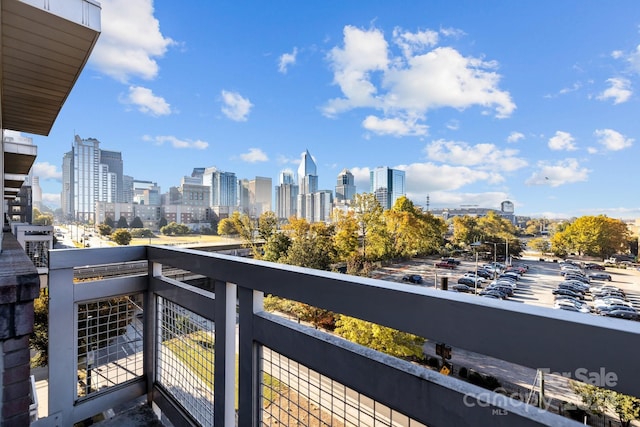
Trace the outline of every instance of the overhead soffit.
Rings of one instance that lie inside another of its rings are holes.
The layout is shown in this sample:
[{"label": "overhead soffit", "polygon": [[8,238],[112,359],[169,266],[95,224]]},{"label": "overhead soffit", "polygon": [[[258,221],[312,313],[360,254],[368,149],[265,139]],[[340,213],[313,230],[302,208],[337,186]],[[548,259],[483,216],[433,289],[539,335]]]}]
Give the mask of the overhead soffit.
[{"label": "overhead soffit", "polygon": [[[99,31],[17,0],[2,0],[1,20],[2,102],[2,128],[40,135],[48,135],[56,118],[85,64],[98,38]],[[70,1],[71,6],[81,8],[92,7],[97,8],[99,21],[99,6],[92,2]]]}]

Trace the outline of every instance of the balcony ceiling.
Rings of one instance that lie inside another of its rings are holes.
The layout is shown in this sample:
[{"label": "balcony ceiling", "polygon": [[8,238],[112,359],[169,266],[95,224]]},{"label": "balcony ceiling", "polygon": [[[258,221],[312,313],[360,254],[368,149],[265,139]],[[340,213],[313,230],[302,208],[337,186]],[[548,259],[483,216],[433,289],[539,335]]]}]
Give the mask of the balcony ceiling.
[{"label": "balcony ceiling", "polygon": [[48,135],[58,114],[84,66],[98,38],[99,31],[61,17],[40,8],[15,0],[2,0],[1,5],[1,51],[2,128],[41,135]]}]

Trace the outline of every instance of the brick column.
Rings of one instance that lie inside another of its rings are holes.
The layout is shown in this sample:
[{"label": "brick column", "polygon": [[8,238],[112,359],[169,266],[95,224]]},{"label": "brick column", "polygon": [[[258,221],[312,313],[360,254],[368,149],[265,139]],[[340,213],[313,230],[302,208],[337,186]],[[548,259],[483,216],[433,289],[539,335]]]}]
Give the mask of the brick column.
[{"label": "brick column", "polygon": [[37,271],[33,264],[12,234],[5,233],[2,244],[4,249],[0,255],[0,401],[1,406],[0,417],[0,426],[29,426],[30,384],[30,363],[29,336],[33,330],[34,314],[34,307],[33,300],[39,296],[40,283]]}]

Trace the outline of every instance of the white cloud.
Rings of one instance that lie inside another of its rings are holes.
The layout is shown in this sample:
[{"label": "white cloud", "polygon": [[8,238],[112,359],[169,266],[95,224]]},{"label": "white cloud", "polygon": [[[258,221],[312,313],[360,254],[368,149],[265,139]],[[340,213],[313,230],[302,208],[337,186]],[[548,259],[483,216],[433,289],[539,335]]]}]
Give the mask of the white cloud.
[{"label": "white cloud", "polygon": [[58,170],[56,166],[51,164],[47,162],[38,162],[33,165],[32,170],[34,176],[38,176],[42,180],[46,180],[50,179],[52,180],[61,181],[62,177],[62,171]]},{"label": "white cloud", "polygon": [[451,120],[449,120],[445,125],[448,129],[453,130],[458,130],[460,127],[460,121],[453,119]]},{"label": "white cloud", "polygon": [[500,75],[496,73],[497,63],[462,55],[452,47],[439,47],[422,53],[437,42],[437,33],[426,31],[411,33],[394,30],[394,41],[401,46],[402,55],[393,55],[383,33],[377,29],[364,30],[351,26],[345,26],[343,46],[333,48],[327,56],[334,74],[334,83],[341,89],[343,97],[330,99],[323,108],[324,114],[331,117],[354,108],[371,108],[383,111],[386,119],[403,119],[424,120],[427,111],[444,107],[450,107],[462,110],[474,106],[494,110],[497,118],[508,117],[516,108],[509,93],[499,89]]},{"label": "white cloud", "polygon": [[158,145],[162,145],[165,143],[169,143],[175,148],[181,149],[188,148],[192,148],[196,149],[203,150],[207,148],[209,144],[205,141],[199,140],[191,141],[193,140],[183,140],[178,138],[174,136],[157,136],[153,137],[148,135],[144,135],[142,140],[153,142]]},{"label": "white cloud", "polygon": [[224,114],[230,119],[236,121],[246,121],[253,105],[248,99],[243,97],[238,93],[223,90],[221,93],[224,105],[221,109]]},{"label": "white cloud", "polygon": [[276,158],[276,161],[278,165],[283,165],[290,164],[299,165],[300,163],[300,158],[298,157],[288,157],[284,155],[280,154],[278,154]]},{"label": "white cloud", "polygon": [[447,37],[460,38],[466,34],[463,30],[450,27],[448,28],[440,28],[440,32],[443,36]]},{"label": "white cloud", "polygon": [[[464,205],[475,205],[483,207],[493,207],[498,208],[502,202],[509,199],[509,194],[502,192],[466,193],[446,191],[437,191],[429,193],[431,207],[435,205],[448,207]],[[415,197],[406,196],[414,200],[424,200],[425,196],[419,193]]]},{"label": "white cloud", "polygon": [[567,184],[584,181],[587,181],[590,170],[581,167],[579,163],[576,159],[569,158],[552,164],[548,162],[542,161],[537,164],[539,170],[533,173],[531,177],[524,182],[528,185],[548,185],[552,187],[556,187]]},{"label": "white cloud", "polygon": [[624,78],[611,78],[606,81],[611,85],[605,91],[598,95],[597,99],[601,100],[605,100],[612,99],[614,104],[619,104],[628,101],[632,94],[631,88],[631,83],[628,79]]},{"label": "white cloud", "polygon": [[624,55],[624,53],[620,50],[615,50],[611,52],[611,57],[615,59],[619,59],[623,57]]},{"label": "white cloud", "polygon": [[292,53],[285,53],[280,56],[279,59],[278,69],[280,73],[286,74],[288,70],[288,65],[295,65],[298,51],[295,46]]},{"label": "white cloud", "polygon": [[634,141],[634,138],[627,138],[623,135],[615,130],[609,129],[599,129],[594,132],[594,135],[598,138],[598,142],[605,147],[608,151],[618,151],[627,148],[631,147]]},{"label": "white cloud", "polygon": [[519,132],[513,131],[515,132],[511,132],[509,136],[507,138],[507,142],[512,143],[518,142],[520,140],[525,138],[525,135],[520,132]]},{"label": "white cloud", "polygon": [[575,140],[570,133],[562,131],[557,131],[554,136],[549,139],[548,143],[549,149],[556,151],[560,150],[573,151],[577,149],[574,143]]},{"label": "white cloud", "polygon": [[409,58],[414,55],[415,52],[423,52],[427,48],[435,46],[438,42],[438,32],[430,30],[420,31],[413,33],[403,30],[397,26],[393,31],[393,42],[400,47],[405,57]]},{"label": "white cloud", "polygon": [[251,163],[262,162],[268,161],[268,157],[261,149],[257,148],[250,148],[248,153],[244,153],[239,156],[243,161]]},{"label": "white cloud", "polygon": [[429,160],[434,160],[440,162],[466,166],[473,166],[479,169],[485,170],[514,171],[527,166],[527,161],[517,156],[519,150],[511,149],[502,150],[493,144],[477,144],[472,146],[464,142],[437,140],[426,146],[425,151]]},{"label": "white cloud", "polygon": [[598,153],[598,152],[597,148],[593,147],[587,147],[587,152],[590,154],[594,154]]},{"label": "white cloud", "polygon": [[379,135],[390,135],[398,137],[411,135],[416,136],[428,135],[428,126],[416,123],[416,119],[403,119],[398,117],[394,118],[381,118],[371,115],[366,117],[362,124],[364,128]]},{"label": "white cloud", "polygon": [[124,99],[120,99],[123,103],[135,105],[140,112],[156,117],[172,114],[170,104],[166,102],[164,98],[154,95],[151,89],[138,86],[130,86],[128,95]]},{"label": "white cloud", "polygon": [[159,21],[155,18],[152,0],[101,0],[101,33],[90,60],[100,71],[125,84],[133,76],[145,79],[152,79],[156,77],[159,69],[156,59],[164,56],[168,47],[176,43],[170,38],[166,37],[161,33]]},{"label": "white cloud", "polygon": [[492,181],[495,177],[491,172],[476,170],[463,166],[439,165],[429,162],[425,163],[415,163],[408,165],[402,165],[396,166],[393,168],[406,171],[406,190],[408,194],[423,194],[424,196],[434,191],[446,191],[455,190],[469,184],[480,181]]}]

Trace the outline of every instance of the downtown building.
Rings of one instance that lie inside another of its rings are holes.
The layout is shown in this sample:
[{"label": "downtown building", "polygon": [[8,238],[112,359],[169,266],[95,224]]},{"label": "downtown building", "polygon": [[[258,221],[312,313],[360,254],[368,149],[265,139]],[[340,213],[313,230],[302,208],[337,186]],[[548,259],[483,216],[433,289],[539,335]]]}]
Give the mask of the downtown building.
[{"label": "downtown building", "polygon": [[326,222],[330,221],[333,198],[333,193],[329,190],[318,190],[318,177],[316,163],[307,149],[302,155],[301,163],[298,169],[298,192],[296,203],[297,217],[306,219],[308,223],[319,222]]},{"label": "downtown building", "polygon": [[377,167],[370,172],[370,190],[375,196],[382,208],[386,210],[391,209],[398,198],[406,195],[405,182],[405,172],[400,170],[394,169],[387,167]]},{"label": "downtown building", "polygon": [[96,202],[120,203],[124,202],[124,182],[122,157],[120,152],[101,150],[99,141],[94,138],[83,139],[76,135],[70,152],[64,153],[62,167],[63,181],[61,197],[61,205],[64,218],[68,220],[89,221],[96,221]]},{"label": "downtown building", "polygon": [[285,169],[279,173],[279,185],[275,187],[276,213],[277,218],[284,220],[297,215],[297,200],[299,192],[299,187],[296,183],[293,171],[289,169]]}]

